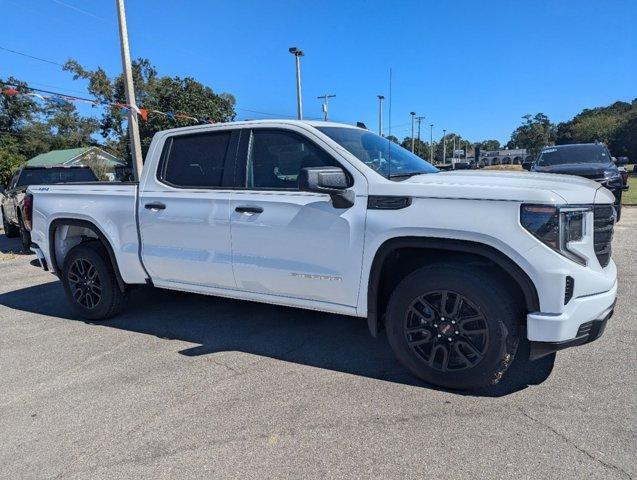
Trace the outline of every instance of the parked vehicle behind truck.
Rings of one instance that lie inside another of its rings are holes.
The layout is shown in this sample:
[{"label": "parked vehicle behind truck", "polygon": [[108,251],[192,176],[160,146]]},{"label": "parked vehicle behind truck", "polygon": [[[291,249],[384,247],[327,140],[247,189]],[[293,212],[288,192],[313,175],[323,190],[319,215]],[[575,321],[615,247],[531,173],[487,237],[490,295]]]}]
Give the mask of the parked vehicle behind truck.
[{"label": "parked vehicle behind truck", "polygon": [[433,384],[455,389],[478,388],[500,380],[513,360],[520,342],[530,341],[532,359],[598,338],[612,314],[617,290],[616,268],[610,254],[614,222],[613,195],[598,183],[582,178],[535,174],[471,171],[442,172],[406,150],[365,129],[335,123],[292,121],[254,121],[173,129],[154,135],[139,183],[34,186],[29,189],[33,206],[32,245],[43,267],[57,274],[76,314],[95,321],[111,317],[121,310],[131,286],[138,284],[364,317],[374,337],[384,330],[397,357],[413,374]]},{"label": "parked vehicle behind truck", "polygon": [[26,190],[30,185],[49,184],[55,184],[67,182],[81,182],[98,181],[95,175],[89,167],[81,166],[31,166],[25,165],[16,171],[4,193],[0,207],[2,215],[4,232],[7,237],[13,237],[20,236],[21,244],[24,251],[29,251],[31,241],[29,232],[24,223],[24,209],[30,209],[29,198],[25,206]]},{"label": "parked vehicle behind truck", "polygon": [[594,180],[603,185],[612,192],[615,198],[615,206],[618,222],[621,216],[621,204],[622,192],[629,189],[623,178],[618,166],[624,165],[623,161],[613,158],[605,145],[597,143],[589,144],[575,144],[551,146],[541,150],[536,161],[531,167],[531,171],[535,172],[550,173],[580,176]]}]

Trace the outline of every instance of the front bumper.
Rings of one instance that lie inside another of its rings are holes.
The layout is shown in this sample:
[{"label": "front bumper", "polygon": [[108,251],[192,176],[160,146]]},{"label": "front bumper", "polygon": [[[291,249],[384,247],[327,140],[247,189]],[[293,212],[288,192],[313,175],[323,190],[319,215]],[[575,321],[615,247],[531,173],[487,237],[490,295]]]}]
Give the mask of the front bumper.
[{"label": "front bumper", "polygon": [[615,305],[617,293],[617,284],[616,280],[611,289],[605,292],[573,298],[568,304],[563,312],[559,314],[531,313],[527,315],[527,335],[531,345],[531,358],[535,359],[562,349],[587,343],[599,338],[603,332],[607,321],[611,318]]},{"label": "front bumper", "polygon": [[530,342],[530,351],[529,356],[530,360],[536,360],[552,353],[567,348],[582,345],[589,343],[600,338],[604,331],[608,322],[614,313],[615,302],[613,305],[603,312],[598,319],[581,324],[575,338],[568,340],[553,342]]}]

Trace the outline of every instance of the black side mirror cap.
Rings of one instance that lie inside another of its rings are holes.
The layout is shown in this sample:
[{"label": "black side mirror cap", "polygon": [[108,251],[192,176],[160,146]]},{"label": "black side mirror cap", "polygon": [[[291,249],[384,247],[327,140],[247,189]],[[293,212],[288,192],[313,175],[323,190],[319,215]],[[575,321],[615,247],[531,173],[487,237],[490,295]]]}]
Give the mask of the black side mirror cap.
[{"label": "black side mirror cap", "polygon": [[349,208],[354,205],[355,196],[353,191],[348,189],[349,184],[349,180],[345,171],[338,167],[305,167],[299,172],[298,181],[299,190],[320,193],[324,193],[330,195],[335,208]]}]

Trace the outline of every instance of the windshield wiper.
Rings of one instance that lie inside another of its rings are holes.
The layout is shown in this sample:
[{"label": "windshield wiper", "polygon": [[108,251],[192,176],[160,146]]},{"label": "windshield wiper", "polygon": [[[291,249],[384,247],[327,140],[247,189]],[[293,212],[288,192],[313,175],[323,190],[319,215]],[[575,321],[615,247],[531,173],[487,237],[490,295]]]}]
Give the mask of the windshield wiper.
[{"label": "windshield wiper", "polygon": [[423,174],[425,174],[428,172],[421,171],[419,172],[395,173],[391,174],[387,177],[390,179],[395,178],[408,178],[412,176]]}]

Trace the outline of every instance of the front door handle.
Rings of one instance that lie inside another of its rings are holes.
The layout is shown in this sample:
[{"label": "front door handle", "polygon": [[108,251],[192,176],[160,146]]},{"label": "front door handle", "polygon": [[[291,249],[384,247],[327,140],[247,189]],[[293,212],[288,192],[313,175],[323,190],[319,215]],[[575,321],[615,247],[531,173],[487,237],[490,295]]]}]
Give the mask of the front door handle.
[{"label": "front door handle", "polygon": [[263,208],[259,207],[249,206],[239,206],[235,208],[235,211],[239,213],[249,213],[254,214],[261,213],[263,212]]},{"label": "front door handle", "polygon": [[152,210],[162,210],[166,208],[166,206],[164,203],[158,202],[154,202],[150,203],[147,203],[143,206],[147,209]]}]

